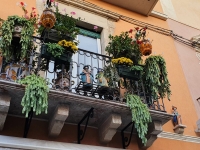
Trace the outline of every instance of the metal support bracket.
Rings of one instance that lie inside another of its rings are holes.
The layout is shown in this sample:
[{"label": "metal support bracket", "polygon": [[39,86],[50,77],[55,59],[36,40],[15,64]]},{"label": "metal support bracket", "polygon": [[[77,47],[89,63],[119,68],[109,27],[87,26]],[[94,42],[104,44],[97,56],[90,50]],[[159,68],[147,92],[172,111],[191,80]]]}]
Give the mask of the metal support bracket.
[{"label": "metal support bracket", "polygon": [[[125,148],[128,147],[130,143],[132,136],[134,125],[133,121],[132,123],[131,121],[127,126],[123,128],[121,132],[122,144],[123,149],[127,149]],[[124,136],[124,132],[131,124],[132,126],[131,133],[129,139],[128,138]]]},{"label": "metal support bracket", "polygon": [[[77,139],[79,145],[81,142],[81,140],[83,140],[87,127],[89,119],[90,118],[94,117],[93,116],[93,108],[94,110],[93,106],[82,119],[78,124],[78,141]],[[81,126],[80,128],[81,123],[87,118],[84,130],[81,130]]]},{"label": "metal support bracket", "polygon": [[24,130],[24,134],[23,137],[26,138],[27,138],[27,137],[29,130],[32,119],[33,113],[33,108],[32,108],[28,115],[28,118],[26,118]]}]

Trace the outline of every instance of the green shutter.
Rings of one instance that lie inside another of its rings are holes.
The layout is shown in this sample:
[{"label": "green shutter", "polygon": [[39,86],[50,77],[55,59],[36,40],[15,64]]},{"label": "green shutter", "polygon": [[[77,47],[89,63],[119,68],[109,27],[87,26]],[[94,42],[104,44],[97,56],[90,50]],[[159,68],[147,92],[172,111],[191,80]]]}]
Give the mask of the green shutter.
[{"label": "green shutter", "polygon": [[82,35],[94,38],[96,38],[100,39],[100,33],[90,31],[85,29],[79,28],[81,36]]}]

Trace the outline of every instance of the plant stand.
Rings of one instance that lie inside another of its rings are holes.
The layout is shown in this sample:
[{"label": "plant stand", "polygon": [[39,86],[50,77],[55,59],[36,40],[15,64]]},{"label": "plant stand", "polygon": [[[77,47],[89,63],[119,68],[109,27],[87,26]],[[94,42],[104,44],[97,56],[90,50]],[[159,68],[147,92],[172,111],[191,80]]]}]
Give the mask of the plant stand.
[{"label": "plant stand", "polygon": [[116,67],[118,71],[119,76],[124,78],[127,79],[138,81],[139,80],[141,75],[141,71],[139,70],[130,70],[130,67],[129,67],[125,65],[117,65]]},{"label": "plant stand", "polygon": [[52,54],[47,51],[47,47],[46,45],[42,45],[41,48],[41,56],[42,58],[46,58],[46,59],[54,61],[58,64],[60,63],[63,64],[70,63],[73,53],[67,50],[66,50],[64,54],[62,54],[59,58],[57,57],[55,58]]},{"label": "plant stand", "polygon": [[50,43],[48,42],[53,43],[57,43],[59,41],[64,40],[69,41],[73,41],[73,38],[67,35],[63,35],[59,34],[56,30],[52,29],[48,30],[47,28],[46,30],[44,30],[41,36],[43,39],[43,41],[46,43]]},{"label": "plant stand", "polygon": [[103,98],[101,97],[105,97],[103,99],[111,100],[119,100],[119,95],[120,95],[118,90],[114,88],[112,88],[105,86],[97,86],[95,90],[92,95],[95,96],[97,94],[98,94],[100,99],[101,99]]}]

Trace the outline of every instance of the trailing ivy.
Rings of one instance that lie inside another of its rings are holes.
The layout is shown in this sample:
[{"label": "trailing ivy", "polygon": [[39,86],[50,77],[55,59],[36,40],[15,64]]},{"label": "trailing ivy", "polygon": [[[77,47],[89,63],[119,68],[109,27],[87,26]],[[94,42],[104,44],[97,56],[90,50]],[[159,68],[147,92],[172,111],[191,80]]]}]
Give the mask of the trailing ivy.
[{"label": "trailing ivy", "polygon": [[142,66],[134,65],[130,67],[130,70],[135,70],[142,71],[143,69],[143,67]]},{"label": "trailing ivy", "polygon": [[48,96],[49,88],[47,85],[47,81],[43,78],[34,74],[27,76],[23,79],[18,82],[21,84],[22,84],[26,85],[25,94],[23,98],[22,99],[21,104],[23,107],[22,113],[25,113],[25,116],[28,117],[28,113],[32,110],[30,109],[33,108],[33,112],[37,113],[35,114],[37,115],[42,113],[43,112],[47,113],[48,105]]},{"label": "trailing ivy", "polygon": [[167,73],[168,75],[166,68],[166,63],[163,57],[161,56],[151,56],[146,59],[145,64],[143,78],[145,89],[147,93],[151,94],[152,98],[155,99],[161,98],[165,98],[166,96],[166,94],[169,101],[170,99],[171,92],[170,87],[170,82],[169,84]]},{"label": "trailing ivy", "polygon": [[[9,60],[11,59],[13,55],[16,55],[22,59],[24,59],[26,56],[27,52],[29,49],[31,45],[32,41],[32,36],[34,32],[34,27],[33,22],[21,17],[17,16],[9,16],[7,20],[3,22],[1,29],[2,31],[2,37],[0,45],[0,47],[3,51],[3,53],[6,59]],[[20,41],[21,46],[21,50],[20,53],[14,54],[14,50],[12,46],[11,45],[12,38],[12,34],[14,30],[14,26],[16,25],[19,25],[23,27],[22,29]]]},{"label": "trailing ivy", "polygon": [[127,93],[125,96],[126,102],[127,100],[127,105],[131,110],[132,116],[132,120],[137,131],[139,137],[142,141],[142,142],[145,146],[147,142],[146,136],[148,129],[148,123],[152,121],[151,118],[147,105],[143,103],[140,97],[139,96]]}]

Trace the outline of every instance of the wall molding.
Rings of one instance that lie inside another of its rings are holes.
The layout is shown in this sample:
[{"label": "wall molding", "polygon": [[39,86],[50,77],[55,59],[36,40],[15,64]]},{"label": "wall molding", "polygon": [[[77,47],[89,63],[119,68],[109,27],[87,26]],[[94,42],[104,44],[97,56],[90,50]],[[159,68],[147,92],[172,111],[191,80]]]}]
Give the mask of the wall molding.
[{"label": "wall molding", "polygon": [[120,18],[121,15],[108,10],[102,8],[96,5],[89,2],[84,1],[80,0],[56,0],[57,2],[67,5],[75,7],[91,13],[97,14],[104,17],[108,19],[110,19],[117,22]]},{"label": "wall molding", "polygon": [[160,133],[157,137],[160,138],[164,138],[169,139],[182,141],[196,143],[200,143],[200,137],[191,136],[187,135],[182,135],[174,133],[168,132],[164,132]]},{"label": "wall molding", "polygon": [[68,143],[60,142],[48,141],[44,140],[40,140],[24,138],[15,137],[7,136],[0,135],[0,150],[1,148],[1,147],[6,148],[22,149],[22,150],[26,149],[27,150],[78,150],[76,149],[85,150],[118,150],[122,150],[122,149],[107,147],[96,146],[79,144]]}]

